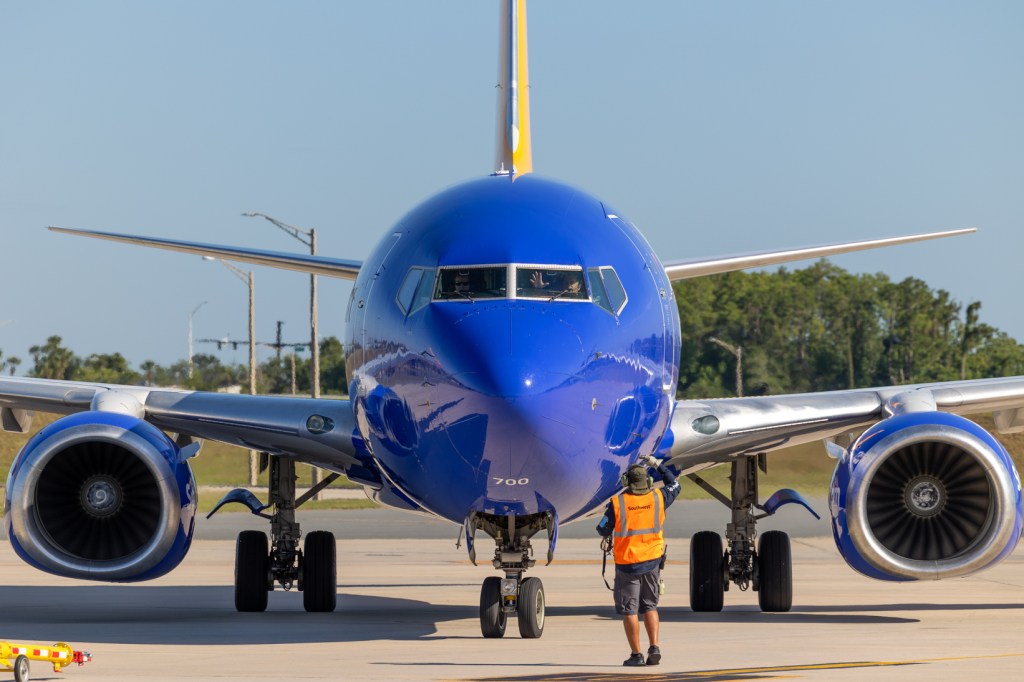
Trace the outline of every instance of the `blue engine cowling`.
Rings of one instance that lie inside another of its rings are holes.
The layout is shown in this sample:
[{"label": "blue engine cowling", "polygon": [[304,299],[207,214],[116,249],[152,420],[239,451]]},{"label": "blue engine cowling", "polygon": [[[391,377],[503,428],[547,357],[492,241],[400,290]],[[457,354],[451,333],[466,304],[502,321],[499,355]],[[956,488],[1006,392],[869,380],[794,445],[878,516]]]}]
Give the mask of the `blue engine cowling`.
[{"label": "blue engine cowling", "polygon": [[84,412],[56,420],[33,437],[15,459],[7,481],[4,521],[10,543],[20,558],[40,569],[64,577],[119,582],[135,582],[159,577],[176,567],[186,555],[192,539],[197,501],[195,481],[188,463],[181,460],[179,448],[162,431],[136,417],[106,412]]},{"label": "blue engine cowling", "polygon": [[878,579],[902,581],[962,576],[990,567],[1011,554],[1022,533],[1021,481],[1010,456],[997,440],[978,425],[960,416],[937,412],[919,412],[895,416],[882,421],[865,431],[842,457],[831,482],[830,505],[835,542],[847,563],[861,574]]}]

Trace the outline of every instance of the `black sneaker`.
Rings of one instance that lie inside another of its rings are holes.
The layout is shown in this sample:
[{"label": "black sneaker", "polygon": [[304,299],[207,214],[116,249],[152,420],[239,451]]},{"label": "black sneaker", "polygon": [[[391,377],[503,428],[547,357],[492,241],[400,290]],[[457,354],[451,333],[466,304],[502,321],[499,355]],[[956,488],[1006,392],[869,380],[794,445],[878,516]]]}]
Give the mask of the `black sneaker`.
[{"label": "black sneaker", "polygon": [[661,655],[660,648],[657,646],[651,645],[648,650],[648,657],[647,655],[646,665],[659,665],[661,660]]},{"label": "black sneaker", "polygon": [[643,654],[639,653],[633,653],[630,657],[623,662],[623,666],[645,666],[646,664]]}]

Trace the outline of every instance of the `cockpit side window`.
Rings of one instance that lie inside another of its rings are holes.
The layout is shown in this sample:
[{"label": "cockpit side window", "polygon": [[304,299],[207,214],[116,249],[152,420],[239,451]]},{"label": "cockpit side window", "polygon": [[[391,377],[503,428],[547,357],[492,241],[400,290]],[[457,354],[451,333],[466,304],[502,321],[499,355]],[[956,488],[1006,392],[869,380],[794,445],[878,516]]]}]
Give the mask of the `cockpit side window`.
[{"label": "cockpit side window", "polygon": [[614,314],[599,270],[598,268],[589,268],[587,274],[591,292],[594,303],[608,312]]},{"label": "cockpit side window", "polygon": [[435,273],[435,269],[424,269],[423,274],[412,300],[410,314],[426,305],[430,302],[432,293],[434,287]]},{"label": "cockpit side window", "polygon": [[624,289],[614,269],[610,267],[602,267],[601,272],[612,310],[618,315],[626,304],[628,298]]},{"label": "cockpit side window", "polygon": [[626,304],[627,296],[623,287],[614,269],[610,267],[603,267],[599,268],[589,268],[586,273],[594,302],[603,309],[615,315],[619,314]]},{"label": "cockpit side window", "polygon": [[551,300],[589,300],[587,289],[582,268],[574,267],[562,267],[522,265],[516,267],[516,298],[541,298]]},{"label": "cockpit side window", "polygon": [[434,282],[434,270],[429,268],[413,267],[408,272],[395,299],[400,307],[408,316],[428,303]]},{"label": "cockpit side window", "polygon": [[447,267],[440,270],[433,296],[434,300],[451,300],[455,299],[474,300],[488,298],[507,298],[508,266],[501,266],[483,266]]}]

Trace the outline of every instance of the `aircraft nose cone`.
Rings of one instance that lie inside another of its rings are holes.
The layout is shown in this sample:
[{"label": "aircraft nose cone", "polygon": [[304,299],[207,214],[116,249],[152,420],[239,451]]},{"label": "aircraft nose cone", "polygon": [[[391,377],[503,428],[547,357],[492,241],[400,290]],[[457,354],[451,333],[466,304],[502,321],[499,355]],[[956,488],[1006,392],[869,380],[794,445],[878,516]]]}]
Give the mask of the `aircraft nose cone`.
[{"label": "aircraft nose cone", "polygon": [[449,321],[450,336],[445,342],[446,358],[456,379],[466,386],[486,395],[508,398],[540,394],[563,383],[580,371],[586,360],[581,339],[575,328],[558,314],[558,305],[546,310],[541,304],[506,304],[492,307],[476,306],[450,306],[463,309]]}]

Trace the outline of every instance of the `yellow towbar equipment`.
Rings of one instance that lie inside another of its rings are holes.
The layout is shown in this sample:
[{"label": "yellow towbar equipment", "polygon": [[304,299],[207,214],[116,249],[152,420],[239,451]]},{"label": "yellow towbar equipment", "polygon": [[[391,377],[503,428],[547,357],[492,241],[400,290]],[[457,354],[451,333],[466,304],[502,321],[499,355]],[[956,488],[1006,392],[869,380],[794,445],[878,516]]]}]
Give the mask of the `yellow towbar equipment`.
[{"label": "yellow towbar equipment", "polygon": [[63,668],[75,662],[80,666],[87,662],[91,661],[91,656],[88,652],[76,651],[67,643],[57,643],[50,646],[35,644],[16,643],[0,641],[0,670],[15,673],[15,679],[19,682],[29,679],[29,670],[28,661],[43,661],[51,664],[55,673],[61,672]]}]

